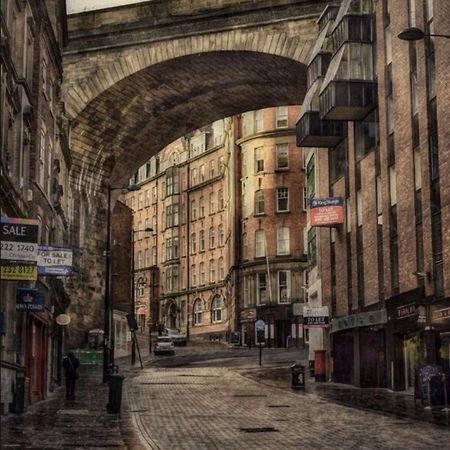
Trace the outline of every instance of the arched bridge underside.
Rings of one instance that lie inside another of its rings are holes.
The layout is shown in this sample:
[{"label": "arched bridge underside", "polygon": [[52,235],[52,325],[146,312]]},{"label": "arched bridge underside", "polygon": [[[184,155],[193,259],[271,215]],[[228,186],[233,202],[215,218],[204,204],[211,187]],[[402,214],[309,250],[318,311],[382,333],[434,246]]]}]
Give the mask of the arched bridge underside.
[{"label": "arched bridge underside", "polygon": [[256,0],[250,1],[222,0],[212,9],[204,10],[204,0],[156,0],[136,5],[69,16],[69,40],[64,57],[64,84],[66,111],[73,120],[72,145],[74,164],[73,179],[79,189],[91,194],[99,190],[104,180],[111,179],[116,185],[125,182],[137,167],[166,145],[185,133],[218,119],[248,110],[272,106],[301,103],[306,89],[306,58],[317,33],[316,19],[327,2],[300,0]]},{"label": "arched bridge underside", "polygon": [[301,104],[306,90],[306,62],[310,48],[317,36],[316,20],[328,2],[315,0],[219,0],[212,2],[205,0],[153,0],[139,4],[68,16],[68,41],[64,54],[64,79],[63,86],[66,112],[73,121],[71,145],[73,160],[71,179],[74,189],[74,215],[79,223],[74,222],[74,234],[79,236],[78,277],[72,277],[71,313],[72,323],[69,339],[73,345],[80,344],[86,329],[99,326],[104,285],[105,197],[107,183],[122,187],[139,166],[169,143],[186,133],[218,119],[249,110],[279,105]]}]

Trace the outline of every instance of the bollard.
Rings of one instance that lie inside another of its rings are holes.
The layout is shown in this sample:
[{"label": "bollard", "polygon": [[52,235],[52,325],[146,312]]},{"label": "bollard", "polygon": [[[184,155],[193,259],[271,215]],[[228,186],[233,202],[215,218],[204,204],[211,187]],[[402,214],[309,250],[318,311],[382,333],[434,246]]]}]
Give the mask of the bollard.
[{"label": "bollard", "polygon": [[294,389],[300,389],[305,390],[305,367],[299,364],[295,364],[291,366],[291,388]]},{"label": "bollard", "polygon": [[122,387],[124,376],[117,374],[112,374],[108,376],[109,392],[109,400],[107,406],[107,412],[113,414],[118,414],[120,411],[121,405],[122,391]]}]

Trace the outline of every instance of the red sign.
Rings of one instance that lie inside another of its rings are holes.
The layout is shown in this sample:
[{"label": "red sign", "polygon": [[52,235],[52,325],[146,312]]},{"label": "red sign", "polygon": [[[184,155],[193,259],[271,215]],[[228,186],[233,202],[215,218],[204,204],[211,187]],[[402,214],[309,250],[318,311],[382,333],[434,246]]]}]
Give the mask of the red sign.
[{"label": "red sign", "polygon": [[344,210],[342,197],[331,197],[327,198],[314,198],[310,200],[309,219],[311,227],[318,226],[330,227],[344,223]]}]

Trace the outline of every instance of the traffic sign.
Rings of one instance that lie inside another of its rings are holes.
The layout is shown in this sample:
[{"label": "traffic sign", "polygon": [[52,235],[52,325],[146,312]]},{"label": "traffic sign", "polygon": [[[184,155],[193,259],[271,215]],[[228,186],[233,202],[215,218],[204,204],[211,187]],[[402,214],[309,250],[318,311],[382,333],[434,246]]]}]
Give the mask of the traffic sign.
[{"label": "traffic sign", "polygon": [[264,321],[260,319],[255,322],[255,327],[257,331],[264,331],[265,327],[265,323]]}]

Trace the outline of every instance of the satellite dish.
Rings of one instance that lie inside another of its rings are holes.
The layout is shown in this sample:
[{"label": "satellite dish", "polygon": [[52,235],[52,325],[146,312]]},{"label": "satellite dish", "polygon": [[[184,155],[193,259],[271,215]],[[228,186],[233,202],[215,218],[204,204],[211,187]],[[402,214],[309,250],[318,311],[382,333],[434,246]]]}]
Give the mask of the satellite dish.
[{"label": "satellite dish", "polygon": [[71,322],[71,318],[69,315],[65,314],[61,314],[57,316],[56,319],[57,324],[64,326],[69,324]]}]

